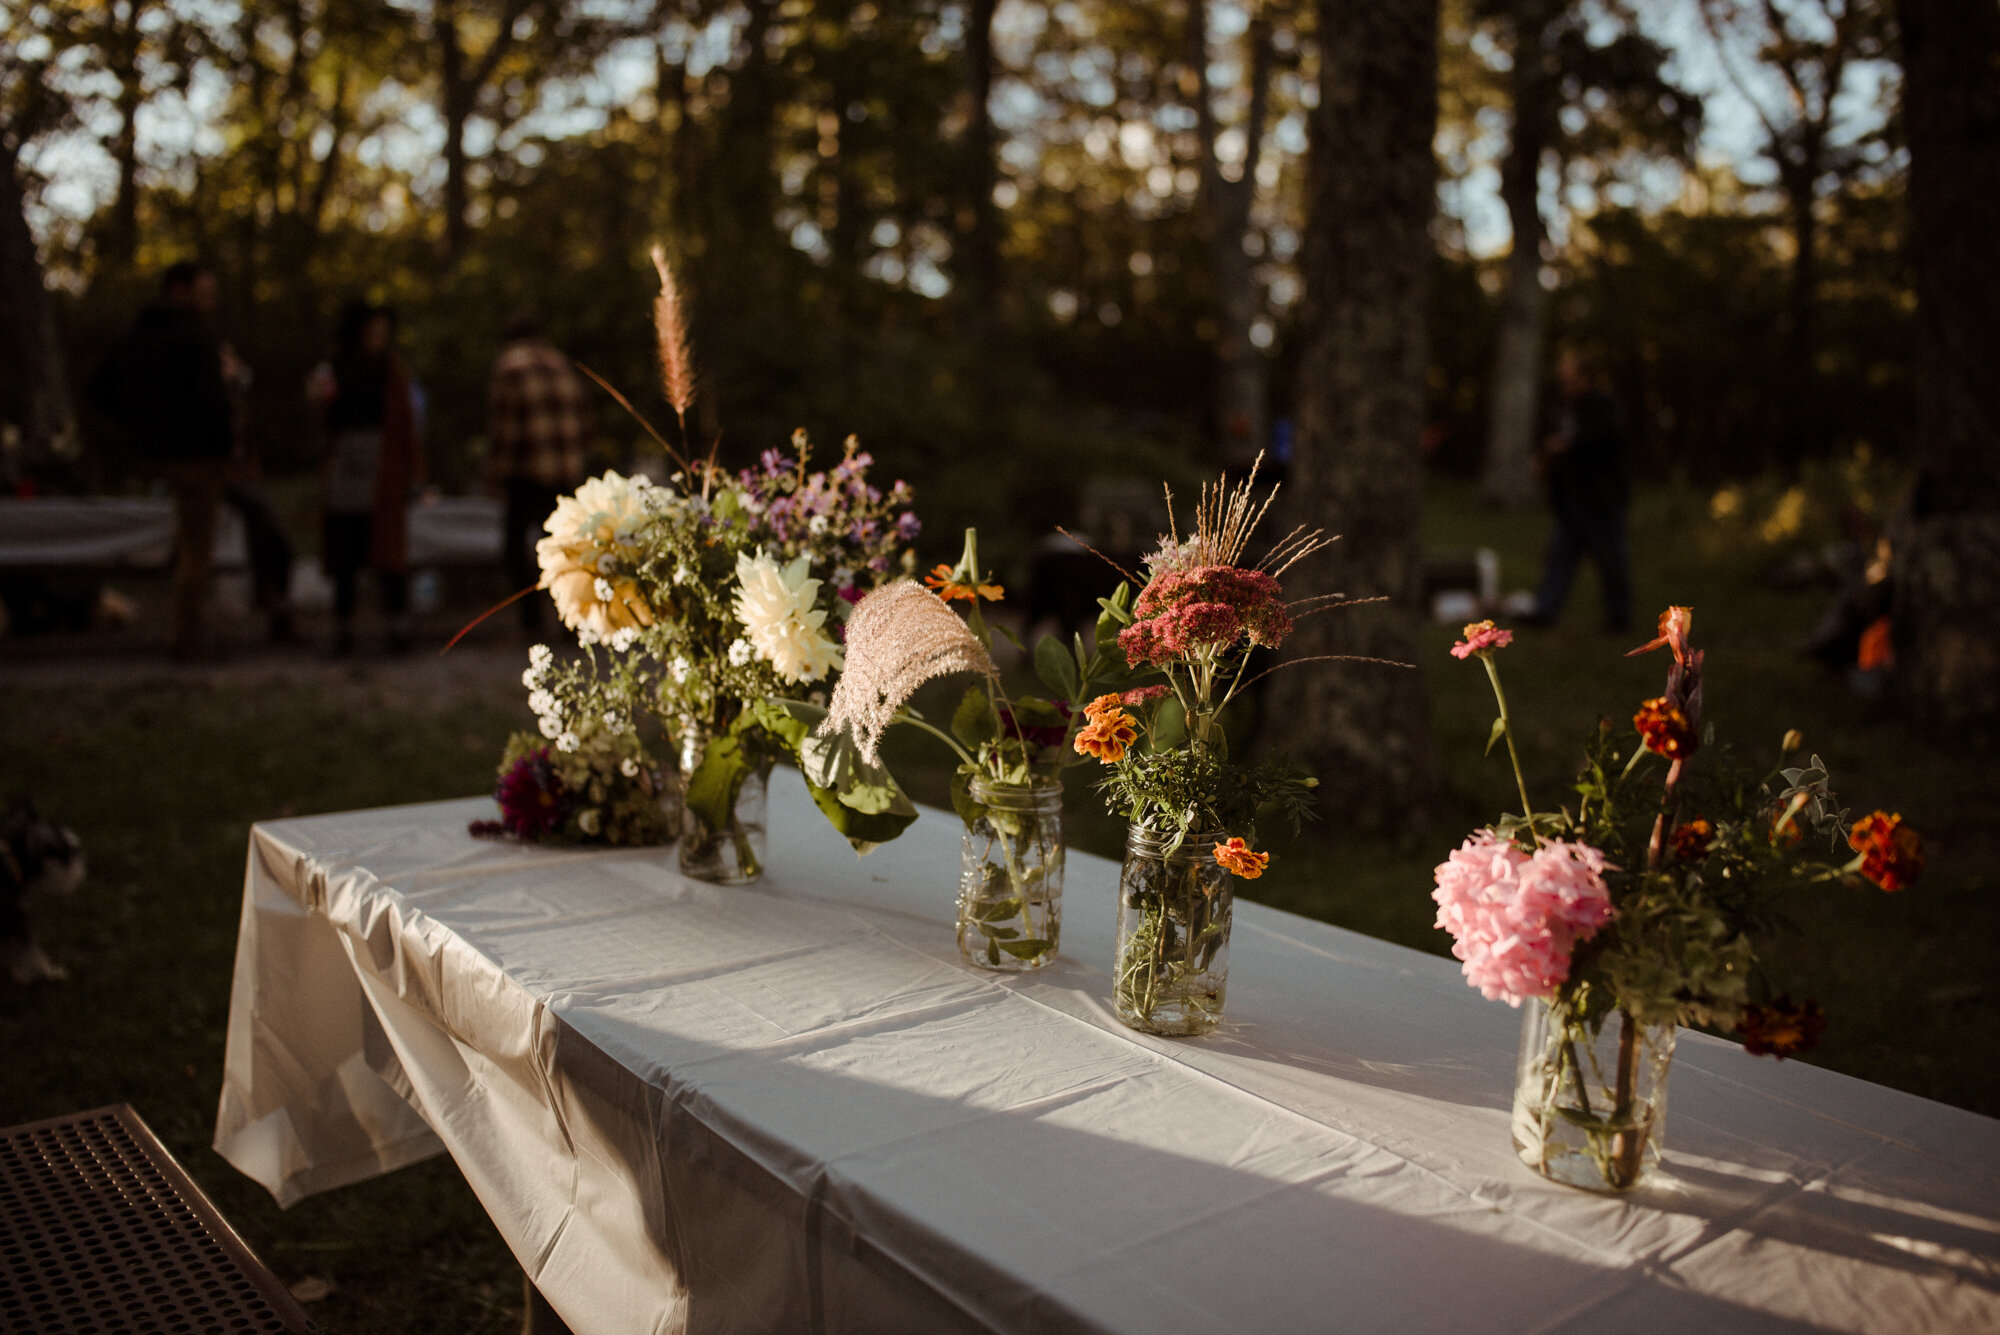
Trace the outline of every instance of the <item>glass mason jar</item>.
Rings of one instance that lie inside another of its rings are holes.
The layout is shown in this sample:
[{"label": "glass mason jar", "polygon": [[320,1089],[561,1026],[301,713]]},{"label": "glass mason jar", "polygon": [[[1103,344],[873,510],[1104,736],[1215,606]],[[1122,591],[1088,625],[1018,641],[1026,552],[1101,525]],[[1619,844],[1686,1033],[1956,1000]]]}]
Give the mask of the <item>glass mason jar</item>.
[{"label": "glass mason jar", "polygon": [[1635,1189],[1653,1173],[1661,1154],[1669,1072],[1676,1040],[1676,1025],[1642,1023],[1617,1006],[1591,1006],[1586,985],[1572,1000],[1525,1001],[1512,1124],[1512,1141],[1524,1164],[1551,1179],[1588,1190],[1617,1193]]},{"label": "glass mason jar", "polygon": [[1120,1021],[1140,1031],[1165,1035],[1200,1035],[1215,1029],[1224,1006],[1234,878],[1212,858],[1213,847],[1226,836],[1216,832],[1191,834],[1170,854],[1172,835],[1133,825],[1121,871],[1114,990],[1114,1007]]},{"label": "glass mason jar", "polygon": [[1054,960],[1059,946],[1064,865],[1061,818],[1063,787],[1052,779],[1025,785],[992,783],[982,776],[971,779],[970,795],[981,809],[976,819],[964,828],[957,908],[957,944],[964,960],[979,967],[1006,972],[1033,970]]},{"label": "glass mason jar", "polygon": [[677,857],[680,873],[694,879],[721,885],[747,884],[761,878],[766,851],[768,780],[774,761],[768,756],[754,760],[740,782],[727,821],[718,827],[686,800],[686,786],[697,771],[706,746],[706,737],[692,732],[683,739],[681,762],[682,789],[680,834]]}]

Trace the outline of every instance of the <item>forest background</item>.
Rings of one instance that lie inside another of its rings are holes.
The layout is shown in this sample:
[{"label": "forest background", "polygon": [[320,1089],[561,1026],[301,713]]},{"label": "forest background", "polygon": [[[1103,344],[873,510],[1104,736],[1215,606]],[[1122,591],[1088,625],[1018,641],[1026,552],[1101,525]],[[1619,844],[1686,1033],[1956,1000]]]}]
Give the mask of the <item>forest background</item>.
[{"label": "forest background", "polygon": [[[199,255],[221,271],[224,333],[254,370],[253,425],[267,471],[308,473],[318,452],[301,387],[346,297],[389,299],[404,313],[407,356],[429,397],[432,474],[449,491],[481,482],[484,378],[504,320],[518,306],[543,310],[558,345],[652,407],[646,248],[663,239],[692,287],[703,384],[699,430],[743,458],[805,426],[829,446],[849,433],[919,487],[935,534],[980,521],[1004,554],[1073,515],[1084,478],[1105,472],[1182,479],[1285,439],[1297,382],[1306,150],[1321,61],[1311,5],[1183,4],[681,0],[119,0],[112,4],[15,6],[6,37],[0,220],[13,248],[0,331],[6,472],[50,490],[118,490],[143,484],[114,433],[74,408],[78,386],[175,259]],[[1910,455],[1913,288],[1904,258],[1906,167],[1892,17],[1881,0],[1449,0],[1437,69],[1437,198],[1423,451],[1505,504],[1532,503],[1544,371],[1558,342],[1590,351],[1630,414],[1640,476],[1714,482],[1809,461]],[[629,466],[640,435],[612,409],[602,416],[599,464]]]}]

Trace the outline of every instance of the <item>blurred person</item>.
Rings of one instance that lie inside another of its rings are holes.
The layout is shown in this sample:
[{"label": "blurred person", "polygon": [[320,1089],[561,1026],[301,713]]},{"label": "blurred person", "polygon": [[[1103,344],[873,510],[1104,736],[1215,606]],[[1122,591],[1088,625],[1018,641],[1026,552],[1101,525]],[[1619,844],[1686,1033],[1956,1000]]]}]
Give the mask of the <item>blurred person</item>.
[{"label": "blurred person", "polygon": [[321,415],[328,441],[323,471],[323,565],[334,586],[335,635],[330,649],[336,657],[351,654],[355,649],[354,622],[361,569],[373,571],[388,625],[387,648],[392,655],[409,651],[412,637],[408,603],[408,500],[423,477],[411,383],[393,349],[396,316],[390,308],[351,301],[340,314],[334,358],[313,369],[307,392]]},{"label": "blurred person", "polygon": [[1561,404],[1555,430],[1545,438],[1539,462],[1547,483],[1553,521],[1531,624],[1553,626],[1562,614],[1579,561],[1587,556],[1596,564],[1603,592],[1605,628],[1618,634],[1629,630],[1631,618],[1630,560],[1627,515],[1629,501],[1626,434],[1617,404],[1599,385],[1593,366],[1576,350],[1566,350],[1559,359],[1557,373]]},{"label": "blurred person", "polygon": [[248,408],[248,393],[254,379],[251,369],[226,342],[221,347],[224,382],[230,401],[235,445],[222,499],[237,511],[243,524],[252,578],[254,604],[267,618],[269,640],[274,644],[292,644],[298,639],[289,604],[289,586],[294,550],[261,487],[261,465],[254,448]]},{"label": "blurred person", "polygon": [[125,339],[92,377],[86,393],[92,402],[128,430],[134,450],[145,465],[166,481],[174,502],[174,543],[169,648],[176,658],[191,658],[201,653],[205,609],[211,585],[217,516],[234,450],[234,421],[224,373],[223,346],[210,326],[220,295],[215,271],[197,260],[173,263],[162,275],[161,300],[143,309]]},{"label": "blurred person", "polygon": [[[488,410],[489,467],[492,480],[504,498],[503,557],[511,589],[520,589],[538,582],[539,572],[534,549],[537,535],[561,495],[573,490],[583,479],[590,414],[583,379],[572,369],[569,359],[549,343],[538,317],[524,310],[511,317],[502,333],[506,343],[495,360],[489,385]],[[532,638],[540,633],[545,599],[530,597],[518,600],[521,629]]]}]

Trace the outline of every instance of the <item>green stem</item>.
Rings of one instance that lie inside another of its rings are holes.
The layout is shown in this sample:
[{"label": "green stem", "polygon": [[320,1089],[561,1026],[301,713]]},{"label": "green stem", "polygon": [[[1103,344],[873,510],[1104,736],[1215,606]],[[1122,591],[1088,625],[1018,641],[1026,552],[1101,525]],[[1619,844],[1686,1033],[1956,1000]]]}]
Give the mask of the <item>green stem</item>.
[{"label": "green stem", "polygon": [[946,743],[967,764],[977,764],[975,758],[953,737],[922,719],[905,711],[899,711],[893,721],[908,724],[930,733]]},{"label": "green stem", "polygon": [[1495,663],[1490,654],[1481,654],[1481,660],[1485,667],[1495,695],[1501,724],[1523,808],[1523,812],[1532,836],[1539,840],[1533,825],[1533,814],[1511,725],[1508,708]]}]

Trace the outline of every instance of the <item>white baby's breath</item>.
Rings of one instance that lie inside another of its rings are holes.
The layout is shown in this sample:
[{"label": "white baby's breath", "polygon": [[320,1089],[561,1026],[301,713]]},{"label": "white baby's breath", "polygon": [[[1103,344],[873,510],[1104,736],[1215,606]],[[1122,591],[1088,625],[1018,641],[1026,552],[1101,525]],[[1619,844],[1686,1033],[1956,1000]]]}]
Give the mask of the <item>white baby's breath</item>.
[{"label": "white baby's breath", "polygon": [[618,653],[624,653],[629,651],[638,638],[639,632],[634,627],[621,627],[612,634],[609,641],[610,647]]},{"label": "white baby's breath", "polygon": [[754,653],[752,646],[748,641],[739,637],[730,644],[727,651],[727,658],[731,665],[740,667],[749,663]]},{"label": "white baby's breath", "polygon": [[564,731],[556,739],[556,744],[559,751],[566,753],[574,753],[580,749],[580,740],[574,732]]},{"label": "white baby's breath", "polygon": [[620,761],[619,769],[622,775],[627,778],[637,778],[640,768],[636,760],[628,757]]},{"label": "white baby's breath", "polygon": [[545,738],[557,739],[563,732],[561,720],[553,715],[542,715],[538,722],[539,731]]}]

